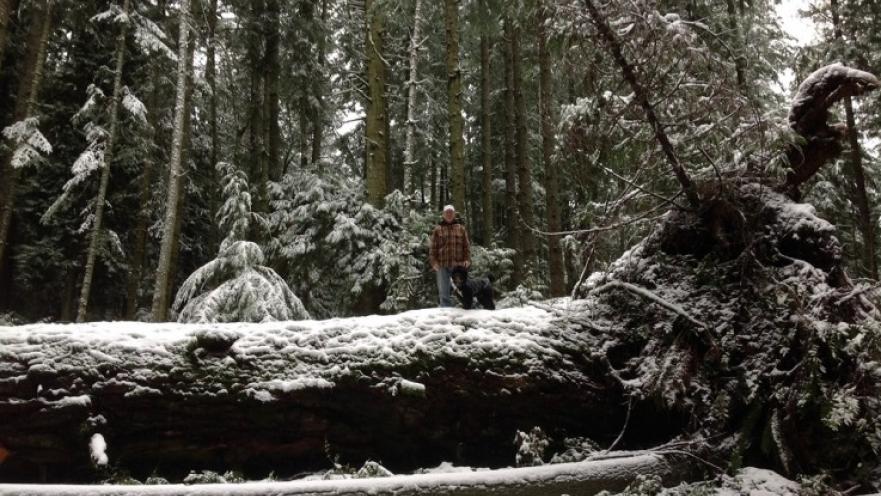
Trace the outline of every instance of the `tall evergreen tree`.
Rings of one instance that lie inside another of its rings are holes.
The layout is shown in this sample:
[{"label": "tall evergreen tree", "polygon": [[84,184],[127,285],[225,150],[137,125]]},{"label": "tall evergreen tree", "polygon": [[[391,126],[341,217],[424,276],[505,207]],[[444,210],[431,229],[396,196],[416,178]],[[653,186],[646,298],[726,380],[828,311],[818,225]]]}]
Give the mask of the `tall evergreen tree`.
[{"label": "tall evergreen tree", "polygon": [[155,283],[152,308],[152,317],[155,322],[165,321],[170,303],[170,282],[173,278],[171,267],[173,253],[177,248],[174,243],[174,235],[175,225],[179,220],[178,204],[181,196],[181,183],[183,174],[182,163],[186,115],[189,111],[186,104],[187,82],[191,76],[187,69],[192,67],[190,59],[193,55],[189,48],[189,32],[191,28],[189,0],[181,0],[179,7],[178,61],[177,66],[176,91],[173,133],[168,176],[168,184],[165,214],[163,220],[163,232]]},{"label": "tall evergreen tree", "polygon": [[86,259],[85,270],[80,295],[77,313],[77,322],[85,322],[87,315],[88,305],[99,245],[101,241],[104,227],[104,212],[108,189],[114,148],[117,140],[119,123],[118,111],[123,95],[122,75],[126,50],[126,35],[129,23],[130,0],[124,0],[121,8],[123,20],[116,38],[113,92],[111,97],[109,115],[109,128],[103,146],[103,162],[98,193],[95,202],[95,212]]},{"label": "tall evergreen tree", "polygon": [[[25,57],[21,62],[19,73],[18,90],[13,115],[13,122],[23,122],[35,115],[37,102],[43,76],[49,38],[53,24],[53,1],[44,0],[35,4],[31,13],[31,24],[28,31]],[[0,274],[2,274],[9,243],[9,235],[15,209],[21,167],[32,161],[16,161],[14,153],[2,156],[0,184],[0,243]]]}]

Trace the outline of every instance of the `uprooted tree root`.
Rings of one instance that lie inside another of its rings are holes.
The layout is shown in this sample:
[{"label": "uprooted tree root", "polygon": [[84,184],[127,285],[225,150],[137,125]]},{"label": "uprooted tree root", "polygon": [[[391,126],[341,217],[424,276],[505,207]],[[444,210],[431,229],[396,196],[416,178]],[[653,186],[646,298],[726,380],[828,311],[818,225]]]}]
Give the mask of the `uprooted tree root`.
[{"label": "uprooted tree root", "polygon": [[584,309],[589,312],[589,325],[572,321],[588,338],[593,359],[605,363],[626,394],[635,398],[644,420],[657,413],[682,418],[683,440],[704,442],[703,455],[719,464],[766,466],[789,475],[827,473],[840,483],[878,481],[881,446],[881,330],[878,311],[870,300],[867,286],[854,286],[844,271],[841,248],[832,225],[815,216],[812,206],[795,203],[765,185],[733,182],[706,199],[702,212],[672,211],[655,231],[616,262],[609,272],[590,279]]}]

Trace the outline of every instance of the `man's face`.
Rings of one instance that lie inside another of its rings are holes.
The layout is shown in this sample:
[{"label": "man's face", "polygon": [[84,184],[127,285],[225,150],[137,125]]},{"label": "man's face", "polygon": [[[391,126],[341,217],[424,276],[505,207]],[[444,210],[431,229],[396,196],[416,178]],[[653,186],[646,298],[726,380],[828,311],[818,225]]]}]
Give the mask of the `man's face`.
[{"label": "man's face", "polygon": [[452,222],[455,216],[455,210],[451,210],[447,209],[449,210],[444,210],[443,214],[443,218],[448,222]]}]

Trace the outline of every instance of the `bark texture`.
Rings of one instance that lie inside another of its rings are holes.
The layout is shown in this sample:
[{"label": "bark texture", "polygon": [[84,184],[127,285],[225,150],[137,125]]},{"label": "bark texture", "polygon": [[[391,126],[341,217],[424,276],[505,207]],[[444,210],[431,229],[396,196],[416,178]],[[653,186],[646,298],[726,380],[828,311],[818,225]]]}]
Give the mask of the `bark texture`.
[{"label": "bark texture", "polygon": [[365,0],[364,5],[366,18],[365,49],[367,60],[368,100],[366,104],[365,148],[366,172],[368,202],[375,207],[382,207],[388,191],[388,149],[386,93],[386,64],[382,55],[384,43],[384,15],[380,10],[382,4],[377,4],[377,0]]}]

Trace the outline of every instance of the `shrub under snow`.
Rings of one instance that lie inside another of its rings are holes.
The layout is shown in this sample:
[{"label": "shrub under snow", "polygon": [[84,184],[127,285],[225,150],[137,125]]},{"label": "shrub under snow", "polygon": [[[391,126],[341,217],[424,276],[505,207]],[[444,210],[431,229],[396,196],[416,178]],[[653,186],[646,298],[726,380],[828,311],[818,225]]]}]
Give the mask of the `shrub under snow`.
[{"label": "shrub under snow", "polygon": [[254,242],[237,241],[225,248],[215,259],[198,269],[188,277],[178,292],[173,308],[179,312],[177,321],[186,323],[207,322],[258,322],[308,319],[309,315],[299,300],[275,271],[262,265],[264,259],[262,251]]}]

